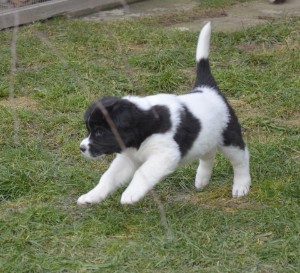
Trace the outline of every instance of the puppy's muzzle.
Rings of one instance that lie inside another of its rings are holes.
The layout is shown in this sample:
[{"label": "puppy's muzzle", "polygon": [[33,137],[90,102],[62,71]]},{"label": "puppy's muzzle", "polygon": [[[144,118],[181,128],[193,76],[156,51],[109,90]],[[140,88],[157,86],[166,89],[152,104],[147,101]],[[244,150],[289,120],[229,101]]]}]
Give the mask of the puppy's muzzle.
[{"label": "puppy's muzzle", "polygon": [[80,144],[80,149],[83,154],[87,154],[87,153],[89,149],[89,138],[85,138]]},{"label": "puppy's muzzle", "polygon": [[82,145],[80,145],[80,149],[84,154],[86,152],[87,148],[86,146]]}]

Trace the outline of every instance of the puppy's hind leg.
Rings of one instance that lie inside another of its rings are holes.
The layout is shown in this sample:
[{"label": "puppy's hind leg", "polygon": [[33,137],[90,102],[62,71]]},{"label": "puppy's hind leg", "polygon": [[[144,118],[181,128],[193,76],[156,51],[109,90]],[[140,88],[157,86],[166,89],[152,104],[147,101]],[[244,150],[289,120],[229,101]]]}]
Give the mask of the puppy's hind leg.
[{"label": "puppy's hind leg", "polygon": [[215,149],[210,152],[206,154],[203,156],[201,156],[199,165],[197,171],[195,181],[195,186],[197,190],[201,190],[208,184],[211,177],[213,166],[214,161],[216,153],[216,149]]},{"label": "puppy's hind leg", "polygon": [[234,174],[234,178],[232,192],[232,196],[235,197],[240,197],[245,195],[249,192],[251,181],[249,166],[249,154],[248,150],[246,146],[242,149],[240,147],[232,146],[224,146],[220,148],[222,149],[221,150],[224,154],[230,161],[233,167]]}]

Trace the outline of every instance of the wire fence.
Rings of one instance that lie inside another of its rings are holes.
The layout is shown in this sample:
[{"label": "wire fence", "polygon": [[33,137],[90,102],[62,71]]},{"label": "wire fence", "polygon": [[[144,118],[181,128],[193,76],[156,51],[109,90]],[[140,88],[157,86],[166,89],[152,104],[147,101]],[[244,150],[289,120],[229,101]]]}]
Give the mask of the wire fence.
[{"label": "wire fence", "polygon": [[18,24],[22,25],[30,23],[37,20],[46,19],[57,14],[61,9],[58,5],[58,9],[56,10],[49,4],[52,3],[57,5],[60,2],[57,0],[0,0],[0,30],[13,27],[15,26],[15,18],[17,13],[18,19]]},{"label": "wire fence", "polygon": [[2,29],[9,28],[14,26],[14,20],[13,18],[15,13],[18,13],[20,25],[27,24],[35,21],[48,19],[48,18],[59,15],[75,16],[79,16],[91,13],[91,11],[99,11],[113,7],[120,6],[127,7],[128,3],[126,2],[133,3],[141,0],[138,0],[87,0],[83,1],[81,0],[0,0],[0,30]]},{"label": "wire fence", "polygon": [[11,10],[15,8],[27,6],[32,5],[36,5],[34,4],[41,3],[50,1],[52,0],[0,0],[0,13],[3,11]]}]

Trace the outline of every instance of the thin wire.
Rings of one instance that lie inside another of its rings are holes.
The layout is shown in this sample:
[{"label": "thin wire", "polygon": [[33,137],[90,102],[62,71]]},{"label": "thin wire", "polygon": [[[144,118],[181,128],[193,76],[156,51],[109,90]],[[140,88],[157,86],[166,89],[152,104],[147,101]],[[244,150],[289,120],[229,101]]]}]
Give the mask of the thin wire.
[{"label": "thin wire", "polygon": [[11,69],[9,85],[9,101],[11,106],[12,104],[12,112],[14,123],[14,125],[13,142],[16,146],[20,144],[19,135],[20,122],[17,116],[17,112],[15,107],[14,106],[15,102],[14,98],[15,94],[15,86],[16,76],[17,68],[16,70],[17,60],[17,47],[16,49],[18,31],[19,25],[19,15],[17,11],[15,14],[14,12],[14,26],[12,35],[11,50]]}]

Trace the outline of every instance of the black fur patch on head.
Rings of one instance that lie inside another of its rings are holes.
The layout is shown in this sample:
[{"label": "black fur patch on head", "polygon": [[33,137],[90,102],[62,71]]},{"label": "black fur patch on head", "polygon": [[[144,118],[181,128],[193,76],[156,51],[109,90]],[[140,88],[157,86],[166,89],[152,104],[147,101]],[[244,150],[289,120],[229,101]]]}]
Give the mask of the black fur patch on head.
[{"label": "black fur patch on head", "polygon": [[235,113],[233,109],[228,105],[229,109],[229,113],[230,117],[229,122],[226,128],[223,132],[223,145],[228,146],[234,146],[238,147],[243,150],[245,149],[245,144],[243,140],[241,131],[241,127],[239,123]]},{"label": "black fur patch on head", "polygon": [[[128,100],[111,97],[107,97],[100,100],[117,130],[123,142],[127,148],[139,148],[142,142],[151,135],[157,133],[163,133],[167,131],[171,128],[170,115],[168,108],[163,106],[155,106],[146,111],[141,109],[136,105]],[[99,101],[92,104],[85,114],[85,119],[90,138],[89,136],[90,142],[89,149],[92,156],[98,156],[103,154],[120,153],[121,149],[104,115],[100,109]]]},{"label": "black fur patch on head", "polygon": [[174,140],[178,143],[182,158],[183,157],[184,157],[192,146],[199,134],[201,129],[201,125],[199,120],[195,117],[193,115],[187,108],[188,107],[184,106],[180,114],[180,123],[174,136]]},{"label": "black fur patch on head", "polygon": [[89,151],[92,157],[96,157],[104,154],[108,154],[116,152],[120,152],[121,150],[117,141],[115,138],[105,117],[101,110],[103,106],[107,112],[111,112],[113,105],[118,102],[118,98],[110,97],[106,97],[98,101],[94,102],[88,109],[85,114],[84,117],[90,141],[89,146]]},{"label": "black fur patch on head", "polygon": [[157,133],[163,133],[167,131],[171,128],[170,115],[168,108],[163,106],[155,106],[146,111],[139,108],[134,104],[126,100],[122,100],[122,104],[124,104],[124,109],[119,109],[117,113],[113,113],[112,119],[115,123],[118,130],[124,142],[126,147],[132,147],[138,149],[143,141],[151,135]]}]

